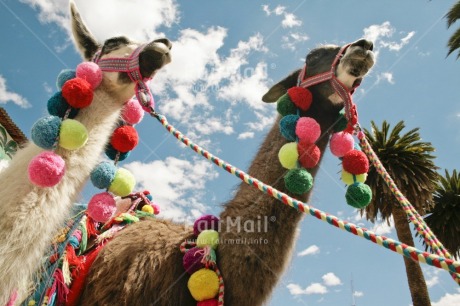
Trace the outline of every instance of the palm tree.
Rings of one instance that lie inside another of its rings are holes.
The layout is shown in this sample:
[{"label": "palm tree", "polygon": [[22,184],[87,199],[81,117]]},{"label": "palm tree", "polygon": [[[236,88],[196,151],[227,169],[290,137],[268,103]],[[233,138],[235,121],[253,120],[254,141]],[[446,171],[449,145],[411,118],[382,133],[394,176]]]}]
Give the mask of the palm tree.
[{"label": "palm tree", "polygon": [[460,256],[460,176],[455,169],[450,175],[446,169],[444,177],[440,176],[436,190],[433,197],[435,205],[429,212],[431,213],[425,218],[425,221],[440,241],[453,256]]},{"label": "palm tree", "polygon": [[[398,187],[419,213],[423,216],[432,204],[432,196],[435,189],[437,177],[436,167],[433,161],[434,157],[431,153],[435,150],[430,143],[421,141],[418,127],[402,134],[405,124],[401,120],[390,132],[390,124],[384,121],[380,130],[372,120],[372,132],[364,131],[371,146]],[[393,216],[398,239],[407,245],[414,246],[414,242],[406,214],[374,167],[371,167],[368,174],[367,183],[373,191],[373,198],[371,204],[361,211],[369,221],[374,222],[379,218],[388,222],[391,216]],[[412,299],[414,306],[431,305],[426,283],[419,263],[404,257],[407,277]]]},{"label": "palm tree", "polygon": [[[446,15],[447,20],[447,24],[449,28],[459,19],[460,19],[460,1],[458,1],[450,10]],[[449,51],[448,54],[449,55],[454,51],[460,48],[460,29],[459,27],[450,38],[448,42]],[[460,50],[457,55],[457,60],[460,56]]]}]

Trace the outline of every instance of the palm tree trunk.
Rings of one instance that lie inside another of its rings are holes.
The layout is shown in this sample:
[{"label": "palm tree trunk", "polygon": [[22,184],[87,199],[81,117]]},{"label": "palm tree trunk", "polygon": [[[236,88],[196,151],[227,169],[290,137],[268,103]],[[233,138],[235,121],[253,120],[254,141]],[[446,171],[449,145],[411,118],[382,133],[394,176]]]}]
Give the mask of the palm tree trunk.
[{"label": "palm tree trunk", "polygon": [[[431,304],[428,291],[422,270],[418,262],[417,262],[404,256],[404,260],[407,278],[412,299],[413,306],[430,306]],[[398,238],[400,241],[410,246],[414,246],[414,243],[408,220],[405,211],[398,205],[393,205],[392,213]]]}]

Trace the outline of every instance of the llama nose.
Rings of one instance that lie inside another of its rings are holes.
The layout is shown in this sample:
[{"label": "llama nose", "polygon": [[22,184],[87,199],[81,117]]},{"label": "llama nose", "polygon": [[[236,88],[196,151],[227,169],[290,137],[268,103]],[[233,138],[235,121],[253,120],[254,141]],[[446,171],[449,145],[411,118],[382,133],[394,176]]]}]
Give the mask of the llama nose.
[{"label": "llama nose", "polygon": [[362,47],[366,50],[368,50],[372,51],[373,49],[373,43],[370,41],[365,39],[361,39],[351,44],[354,46],[360,46]]},{"label": "llama nose", "polygon": [[159,43],[161,43],[168,47],[169,50],[171,50],[172,46],[172,44],[169,39],[165,38],[160,38],[162,39],[157,39],[152,42]]}]

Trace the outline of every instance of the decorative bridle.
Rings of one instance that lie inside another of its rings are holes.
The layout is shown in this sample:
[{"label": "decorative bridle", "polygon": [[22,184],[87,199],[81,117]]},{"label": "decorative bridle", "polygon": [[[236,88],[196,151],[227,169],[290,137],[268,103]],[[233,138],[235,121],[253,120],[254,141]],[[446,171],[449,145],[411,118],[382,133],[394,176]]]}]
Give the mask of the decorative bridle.
[{"label": "decorative bridle", "polygon": [[351,90],[344,84],[338,79],[335,73],[337,64],[338,64],[348,48],[352,44],[347,44],[342,47],[339,51],[331,65],[331,70],[305,78],[307,71],[307,65],[305,64],[298,76],[298,82],[297,86],[307,88],[311,86],[316,85],[323,82],[330,81],[332,86],[335,91],[340,97],[344,102],[345,116],[348,122],[348,125],[346,131],[352,133],[355,131],[358,120],[358,116],[355,104],[353,103],[352,96],[354,89],[360,84],[356,84]]},{"label": "decorative bridle", "polygon": [[92,61],[98,65],[102,71],[111,72],[126,72],[131,80],[135,83],[135,94],[137,99],[141,104],[143,106],[149,106],[154,107],[153,103],[154,103],[153,97],[147,84],[151,78],[142,76],[139,64],[139,55],[148,44],[143,44],[136,48],[129,57],[115,57],[101,58],[101,49],[96,53]]}]

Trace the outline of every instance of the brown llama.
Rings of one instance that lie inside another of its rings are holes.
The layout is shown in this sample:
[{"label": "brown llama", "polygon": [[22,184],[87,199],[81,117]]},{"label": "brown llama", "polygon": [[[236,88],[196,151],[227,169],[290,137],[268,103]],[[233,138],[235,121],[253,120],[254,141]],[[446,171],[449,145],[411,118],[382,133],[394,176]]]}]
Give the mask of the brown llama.
[{"label": "brown llama", "polygon": [[[90,106],[81,110],[75,119],[81,122],[88,129],[89,139],[85,146],[75,151],[67,151],[58,147],[56,152],[66,161],[66,173],[60,183],[53,187],[45,188],[36,187],[29,181],[27,168],[31,159],[44,150],[34,144],[30,143],[16,154],[8,168],[2,171],[0,178],[0,245],[0,305],[5,305],[13,291],[18,291],[20,301],[27,291],[31,276],[42,265],[42,257],[53,236],[69,215],[72,206],[88,178],[91,170],[95,167],[114,128],[124,103],[135,94],[135,86],[126,73],[110,72],[103,72],[102,84],[94,91],[94,98]],[[110,57],[128,57],[140,44],[132,41],[125,37],[115,37],[100,45],[83,23],[73,2],[71,2],[72,30],[76,45],[85,60],[90,61],[97,51],[101,49],[101,58]],[[150,77],[171,60],[170,55],[171,43],[166,39],[158,39],[147,44],[139,55],[139,64],[142,77]]]},{"label": "brown llama", "polygon": [[[192,230],[184,225],[162,220],[149,219],[137,223],[120,232],[116,237],[103,248],[92,266],[81,301],[81,305],[151,305],[174,306],[197,305],[187,288],[188,275],[184,271],[182,264],[183,255],[179,249],[181,243],[192,236]],[[220,215],[221,221],[220,244],[217,251],[218,264],[225,280],[225,304],[233,306],[249,306],[260,305],[267,301],[290,258],[299,222],[302,218],[302,214],[291,208],[281,204],[275,199],[246,184],[242,184],[233,199],[228,202]],[[278,151],[287,141],[281,135],[278,127],[279,117],[266,137],[250,167],[248,173],[260,180],[286,193],[282,177],[287,171],[281,167],[278,158]],[[328,81],[309,87],[313,95],[313,104],[305,115],[317,119],[323,133],[317,144],[323,153],[329,140],[329,131],[336,121],[344,104],[340,97],[334,90]],[[355,87],[374,64],[371,42],[361,39],[351,44],[341,58],[335,72],[339,80],[350,90]],[[341,47],[328,45],[313,50],[306,56],[307,76],[313,76],[329,70]],[[261,99],[266,102],[274,102],[291,87],[296,86],[300,69],[273,86]],[[267,231],[257,232],[248,232],[239,229],[246,222],[256,222],[265,218],[276,217],[276,222],[269,222]],[[303,201],[308,201],[310,193],[297,198]],[[254,243],[244,244],[231,243],[237,240]],[[317,166],[309,172],[314,176],[318,170]],[[269,243],[255,243],[262,240]]]}]

